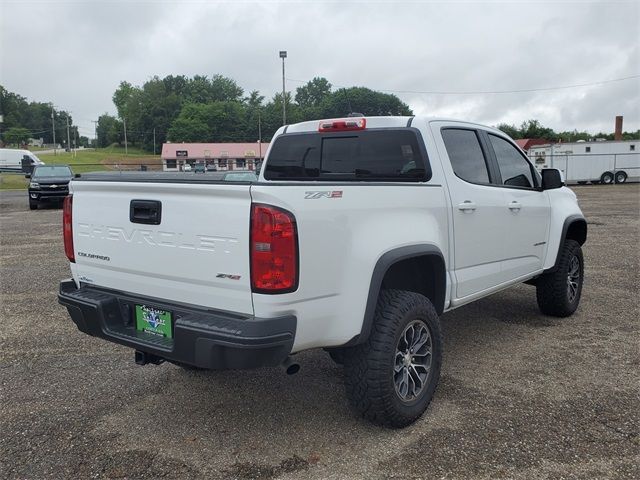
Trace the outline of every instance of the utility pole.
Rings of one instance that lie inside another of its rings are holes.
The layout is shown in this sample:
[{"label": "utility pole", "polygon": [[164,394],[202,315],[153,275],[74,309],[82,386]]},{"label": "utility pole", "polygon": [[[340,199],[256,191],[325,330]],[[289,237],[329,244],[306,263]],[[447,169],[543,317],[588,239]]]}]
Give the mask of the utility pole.
[{"label": "utility pole", "polygon": [[52,104],[51,106],[51,110],[52,127],[52,131],[54,150],[54,155],[58,154],[57,153],[57,148],[55,134],[55,122],[54,109]]},{"label": "utility pole", "polygon": [[69,114],[67,111],[66,115],[67,131],[67,147],[70,151],[71,149],[70,139],[69,122]]},{"label": "utility pole", "polygon": [[287,51],[280,51],[279,54],[280,58],[282,58],[282,93],[283,115],[283,125],[286,125],[286,106],[285,83],[285,58],[287,58]]},{"label": "utility pole", "polygon": [[77,133],[77,129],[78,128],[74,129],[74,158],[77,154],[78,144]]},{"label": "utility pole", "polygon": [[156,130],[154,126],[153,131],[153,153],[155,156],[156,152]]},{"label": "utility pole", "polygon": [[258,133],[259,153],[259,159],[260,163],[262,161],[261,148],[261,120],[260,109],[258,109]]},{"label": "utility pole", "polygon": [[98,125],[99,121],[92,121],[94,124],[94,132],[95,130],[94,136],[95,134],[94,148],[97,149],[98,147],[98,142],[97,127],[97,123]]},{"label": "utility pole", "polygon": [[127,139],[126,120],[127,119],[123,118],[124,134],[125,151],[125,155],[129,154],[128,153]]}]

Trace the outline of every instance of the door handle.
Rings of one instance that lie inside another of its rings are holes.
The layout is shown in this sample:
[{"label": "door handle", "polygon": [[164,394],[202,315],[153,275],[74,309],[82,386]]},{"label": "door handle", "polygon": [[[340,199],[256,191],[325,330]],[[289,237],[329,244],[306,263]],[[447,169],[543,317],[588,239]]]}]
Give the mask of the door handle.
[{"label": "door handle", "polygon": [[161,218],[162,206],[160,201],[150,200],[131,200],[130,205],[130,221],[134,223],[154,225],[159,225],[161,222]]},{"label": "door handle", "polygon": [[475,211],[476,209],[476,205],[473,201],[466,200],[465,201],[459,204],[458,205],[458,209],[464,212],[469,211]]},{"label": "door handle", "polygon": [[522,207],[521,203],[520,203],[516,201],[512,201],[508,206],[509,209],[513,211],[519,211],[521,208]]}]

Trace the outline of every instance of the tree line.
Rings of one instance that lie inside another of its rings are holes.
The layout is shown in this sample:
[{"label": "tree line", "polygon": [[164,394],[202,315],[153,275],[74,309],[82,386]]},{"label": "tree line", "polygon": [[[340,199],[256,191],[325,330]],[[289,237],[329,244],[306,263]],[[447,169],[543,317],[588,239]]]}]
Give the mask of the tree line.
[{"label": "tree line", "polygon": [[[608,140],[614,140],[614,133],[606,133],[600,132],[595,135],[585,131],[577,131],[579,130],[557,132],[550,128],[542,126],[539,121],[533,119],[522,122],[519,128],[514,125],[504,124],[500,124],[496,127],[514,139],[544,139],[550,142],[574,142],[580,140],[586,141],[598,138],[602,138]],[[631,140],[640,139],[640,129],[634,132],[623,132],[622,136],[623,140]]]},{"label": "tree line", "polygon": [[67,121],[69,125],[69,135],[72,145],[77,137],[79,145],[87,146],[89,142],[88,137],[79,135],[77,126],[73,124],[72,117],[68,111],[55,109],[51,103],[45,102],[28,101],[25,97],[10,91],[0,85],[0,114],[3,118],[0,124],[2,142],[11,145],[21,145],[27,143],[29,138],[43,139],[45,144],[53,144],[54,126],[56,143],[66,146],[67,138]]},{"label": "tree line", "polygon": [[[243,142],[268,141],[282,124],[282,93],[276,93],[269,101],[257,91],[246,92],[232,79],[221,75],[188,77],[183,75],[170,75],[163,78],[156,76],[137,87],[126,81],[121,82],[112,97],[118,115],[103,114],[99,117],[96,129],[98,147],[124,143],[126,126],[126,142],[148,151],[158,151],[163,142]],[[344,116],[352,111],[367,115],[412,115],[412,110],[395,95],[372,90],[366,87],[334,88],[326,78],[317,77],[291,92],[285,92],[287,123]],[[54,121],[56,142],[66,144],[66,127],[68,119],[72,143],[78,131],[68,111],[54,109],[51,103],[33,102],[0,86],[0,112],[4,117],[4,123],[0,124],[2,140],[5,144],[20,144],[31,138],[43,138],[45,143],[53,143],[52,116]],[[542,125],[536,120],[527,120],[519,126],[503,124],[496,126],[514,139],[529,138],[543,138],[551,142],[585,140],[596,138],[613,139],[613,133],[591,134],[585,131],[555,131]],[[624,139],[635,139],[640,137],[640,130],[623,134]],[[89,145],[89,138],[79,135],[79,145]]]},{"label": "tree line", "polygon": [[[126,122],[127,140],[151,152],[154,144],[159,145],[166,141],[177,142],[244,142],[269,141],[275,132],[282,124],[282,93],[277,93],[268,101],[257,91],[246,92],[232,79],[217,74],[212,77],[197,75],[191,78],[171,75],[163,78],[153,77],[141,86],[134,86],[122,81],[112,97],[117,110],[117,117],[105,114],[100,117],[97,126],[98,146],[124,142],[124,122]],[[285,94],[287,124],[322,118],[339,117],[355,111],[368,115],[412,115],[412,110],[395,95],[378,92],[364,87],[341,88],[334,90],[326,78],[314,78],[305,85]]]}]

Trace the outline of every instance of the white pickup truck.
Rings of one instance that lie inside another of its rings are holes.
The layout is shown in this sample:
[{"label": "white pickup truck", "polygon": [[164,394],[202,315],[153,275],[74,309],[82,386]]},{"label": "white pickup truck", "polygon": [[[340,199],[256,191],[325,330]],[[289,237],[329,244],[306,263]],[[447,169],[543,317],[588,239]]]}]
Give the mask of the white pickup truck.
[{"label": "white pickup truck", "polygon": [[61,282],[59,299],[81,332],[134,348],[138,364],[170,362],[190,368],[231,369],[284,365],[290,373],[300,368],[292,355],[311,348],[324,348],[345,367],[347,395],[357,411],[372,422],[400,428],[416,420],[427,408],[439,380],[443,343],[438,315],[523,281],[536,286],[538,305],[544,314],[562,317],[573,314],[579,303],[583,279],[583,246],[588,228],[573,192],[564,186],[559,170],[537,171],[511,139],[498,130],[473,123],[415,117],[349,117],[284,126],[276,132],[257,181],[224,182],[202,174],[149,172],[83,174],[73,180],[63,213],[65,249],[74,279]]}]

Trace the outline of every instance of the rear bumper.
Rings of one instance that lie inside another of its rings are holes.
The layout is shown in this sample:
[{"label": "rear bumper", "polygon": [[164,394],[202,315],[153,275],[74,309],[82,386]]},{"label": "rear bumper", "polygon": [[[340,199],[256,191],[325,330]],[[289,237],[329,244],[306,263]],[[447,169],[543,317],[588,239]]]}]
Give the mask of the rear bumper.
[{"label": "rear bumper", "polygon": [[[73,280],[61,281],[58,302],[66,307],[79,331],[172,361],[209,369],[243,369],[277,365],[283,362],[291,352],[294,340],[297,320],[294,316],[262,319],[251,316],[201,308],[133,295],[127,293],[87,286],[77,288]],[[135,327],[135,304],[146,304],[172,313],[173,323],[173,338],[158,337],[148,333],[137,331]]]}]

